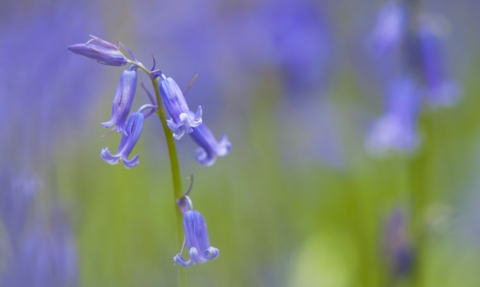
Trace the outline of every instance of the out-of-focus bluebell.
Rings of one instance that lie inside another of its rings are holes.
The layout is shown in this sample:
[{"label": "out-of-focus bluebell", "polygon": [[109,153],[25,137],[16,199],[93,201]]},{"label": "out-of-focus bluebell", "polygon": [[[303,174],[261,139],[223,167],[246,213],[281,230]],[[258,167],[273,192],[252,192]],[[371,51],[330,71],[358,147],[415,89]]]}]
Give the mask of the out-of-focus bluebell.
[{"label": "out-of-focus bluebell", "polygon": [[[196,94],[202,95],[202,104],[209,103],[209,107],[217,107],[222,102],[218,100],[222,86],[231,79],[231,75],[224,70],[228,67],[225,59],[236,61],[233,56],[227,56],[230,52],[232,34],[225,33],[224,17],[228,16],[220,8],[216,1],[207,1],[195,2],[183,0],[175,1],[146,1],[140,0],[139,5],[135,5],[132,12],[136,18],[135,36],[139,43],[162,43],[155,45],[140,45],[135,48],[136,53],[145,54],[154,53],[156,58],[161,65],[163,71],[169,71],[169,75],[175,75],[175,79],[182,89],[184,87],[179,83],[186,83],[197,73],[201,80],[196,82],[194,88]],[[211,111],[221,111],[215,108]]]},{"label": "out-of-focus bluebell", "polygon": [[[31,286],[40,287],[60,287],[77,286],[78,281],[77,268],[77,254],[70,228],[63,212],[58,203],[54,202],[49,209],[47,218],[42,217],[38,209],[32,209],[37,206],[39,194],[39,180],[32,177],[25,176],[14,179],[9,175],[2,174],[2,179],[0,192],[2,199],[7,199],[7,203],[1,205],[1,215],[8,239],[2,251],[5,267],[0,274],[0,286],[19,287]],[[17,223],[13,230],[9,225],[13,222]]]},{"label": "out-of-focus bluebell", "polygon": [[139,157],[137,153],[133,158],[129,160],[128,157],[133,149],[139,138],[142,132],[144,123],[144,115],[141,111],[134,113],[132,113],[128,119],[126,126],[126,133],[123,133],[116,154],[111,154],[108,148],[103,148],[100,155],[103,160],[110,164],[116,164],[121,160],[126,168],[131,168],[139,164]]},{"label": "out-of-focus bluebell", "polygon": [[[185,267],[195,264],[201,263],[218,258],[219,254],[219,250],[211,246],[210,243],[207,226],[204,218],[199,212],[194,210],[190,199],[186,195],[185,197],[189,204],[190,209],[183,214],[184,218],[183,222],[184,224],[185,240],[181,252],[174,257],[175,263]],[[186,245],[190,258],[187,262],[182,256],[183,248]]]},{"label": "out-of-focus bluebell", "polygon": [[19,239],[22,232],[26,226],[28,217],[32,206],[32,202],[35,197],[39,187],[39,180],[28,174],[24,174],[13,180],[12,179],[10,174],[6,172],[0,172],[0,213],[3,224],[12,243],[16,243]]},{"label": "out-of-focus bluebell", "polygon": [[137,67],[133,65],[129,69],[124,71],[121,75],[115,94],[112,104],[112,114],[111,119],[107,122],[102,123],[102,127],[108,128],[114,125],[116,125],[117,132],[121,132],[128,136],[128,129],[126,129],[126,124],[128,115],[130,111],[133,101],[135,95],[137,83]]},{"label": "out-of-focus bluebell", "polygon": [[178,140],[186,133],[191,133],[193,127],[199,126],[202,122],[202,109],[200,105],[198,108],[196,114],[191,113],[182,92],[176,83],[172,78],[167,78],[162,74],[163,79],[160,83],[159,87],[161,92],[162,101],[171,119],[167,119],[167,123],[169,127],[173,132],[174,138]]},{"label": "out-of-focus bluebell", "polygon": [[218,142],[215,137],[208,127],[203,123],[197,127],[193,128],[193,132],[189,134],[194,141],[200,146],[196,151],[194,156],[197,161],[201,164],[206,166],[210,166],[214,164],[217,156],[225,156],[230,152],[231,148],[231,144],[225,134],[222,134]]},{"label": "out-of-focus bluebell", "polygon": [[409,77],[404,77],[394,80],[389,86],[386,93],[385,107],[384,114],[374,122],[367,134],[365,141],[365,146],[368,152],[372,155],[382,155],[391,150],[395,150],[401,152],[412,152],[418,147],[420,140],[417,130],[417,119],[422,103],[421,92],[414,80]]},{"label": "out-of-focus bluebell", "polygon": [[391,0],[383,4],[378,14],[374,28],[370,36],[367,41],[367,43],[372,49],[375,54],[382,55],[390,51],[396,47],[398,47],[405,36],[408,28],[408,20],[407,7],[404,2]]},{"label": "out-of-focus bluebell", "polygon": [[[85,56],[96,60],[102,64],[114,66],[122,66],[127,65],[128,61],[115,45],[111,43],[94,36],[90,36],[93,38],[84,44],[77,44],[69,46],[68,47],[69,50],[77,54]],[[95,41],[101,45],[90,44]]]},{"label": "out-of-focus bluebell", "polygon": [[8,17],[0,17],[0,53],[5,56],[0,57],[0,66],[9,68],[0,70],[0,97],[1,107],[0,120],[2,124],[0,128],[0,151],[3,161],[10,162],[13,166],[20,165],[24,166],[40,158],[43,164],[48,160],[53,149],[53,143],[61,132],[78,128],[84,122],[86,113],[91,105],[97,82],[88,82],[81,81],[87,73],[93,77],[99,76],[98,71],[90,71],[88,61],[76,61],[75,57],[69,57],[65,47],[73,42],[78,42],[77,35],[84,35],[91,31],[98,31],[100,25],[95,11],[99,10],[96,3],[87,6],[80,3],[57,3],[53,6],[28,9],[28,14],[22,5],[16,5],[22,9],[11,8],[5,3],[2,7],[2,12],[8,11]]},{"label": "out-of-focus bluebell", "polygon": [[461,95],[460,87],[452,80],[448,78],[447,74],[443,35],[445,29],[438,20],[425,14],[421,19],[420,23],[418,27],[417,36],[423,79],[425,87],[427,100],[428,104],[433,107],[447,106],[451,106],[457,103]]},{"label": "out-of-focus bluebell", "polygon": [[390,215],[385,224],[383,234],[383,249],[388,268],[389,268],[392,275],[397,278],[407,275],[411,270],[414,258],[413,249],[409,241],[407,227],[408,225],[406,221],[404,212],[400,209],[396,208]]},{"label": "out-of-focus bluebell", "polygon": [[331,49],[331,41],[326,22],[321,14],[321,5],[312,1],[296,0],[267,0],[256,2],[243,13],[240,12],[232,17],[232,32],[237,36],[232,39],[235,44],[234,48],[241,65],[247,65],[248,70],[263,70],[267,68],[274,68],[279,70],[288,92],[298,96],[300,92],[323,83],[326,76]]}]

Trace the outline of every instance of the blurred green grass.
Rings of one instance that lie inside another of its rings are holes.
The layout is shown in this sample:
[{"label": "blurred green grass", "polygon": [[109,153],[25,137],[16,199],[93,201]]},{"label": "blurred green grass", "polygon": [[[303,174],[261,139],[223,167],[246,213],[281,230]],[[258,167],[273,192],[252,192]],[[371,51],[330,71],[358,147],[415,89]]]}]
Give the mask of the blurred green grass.
[{"label": "blurred green grass", "polygon": [[[425,248],[416,254],[422,271],[416,282],[405,280],[396,285],[389,285],[381,247],[381,233],[386,217],[397,205],[409,212],[411,237],[416,244],[415,231],[423,226],[426,211],[416,209],[419,200],[425,200],[428,210],[435,206],[446,206],[458,211],[464,198],[470,193],[478,172],[478,165],[480,86],[477,78],[480,59],[478,55],[464,79],[464,97],[458,106],[437,111],[424,111],[419,122],[424,142],[419,152],[410,156],[396,156],[386,159],[369,159],[363,148],[363,131],[356,123],[355,115],[360,111],[375,112],[364,104],[365,96],[348,69],[335,84],[329,96],[339,122],[342,148],[346,162],[340,169],[320,161],[290,164],[284,161],[277,139],[288,132],[277,124],[276,108],[281,100],[278,80],[271,75],[249,95],[251,112],[236,138],[231,138],[233,149],[227,157],[218,159],[213,167],[205,168],[187,160],[182,167],[184,186],[188,186],[186,176],[195,173],[195,185],[191,196],[195,208],[203,214],[208,224],[212,246],[219,248],[222,255],[216,260],[188,268],[191,286],[479,286],[480,276],[475,267],[480,263],[479,248],[465,243],[454,225],[442,231],[430,230],[424,239]],[[173,194],[166,150],[163,143],[146,144],[144,140],[153,138],[144,135],[136,149],[140,154],[141,165],[129,171],[120,165],[110,167],[99,158],[100,149],[105,146],[116,148],[118,138],[102,140],[99,135],[99,119],[108,108],[108,99],[99,99],[100,106],[87,129],[88,142],[81,133],[70,140],[83,143],[63,146],[57,150],[56,166],[58,177],[58,188],[71,208],[77,233],[81,273],[81,286],[175,286],[178,266],[173,266],[173,256],[179,252],[176,246]],[[144,133],[162,133],[159,125],[151,125]],[[180,149],[179,153],[193,155],[194,150]],[[228,125],[224,129],[228,135]]]}]

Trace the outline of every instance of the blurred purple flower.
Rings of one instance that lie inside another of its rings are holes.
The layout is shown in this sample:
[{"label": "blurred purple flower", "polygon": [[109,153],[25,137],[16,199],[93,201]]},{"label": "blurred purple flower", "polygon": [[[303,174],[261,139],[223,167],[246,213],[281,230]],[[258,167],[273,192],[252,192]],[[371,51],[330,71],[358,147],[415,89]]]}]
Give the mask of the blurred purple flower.
[{"label": "blurred purple flower", "polygon": [[[225,54],[229,53],[231,35],[225,32],[225,26],[222,21],[223,14],[218,8],[215,1],[194,2],[181,0],[164,2],[156,1],[144,1],[145,5],[136,5],[135,10],[137,21],[136,35],[138,42],[161,43],[153,52],[157,60],[162,63],[162,70],[169,71],[169,74],[174,74],[178,83],[188,82],[196,73],[202,81],[197,81],[194,86],[196,93],[202,94],[202,103],[208,102],[211,106],[219,104],[218,97],[221,86],[232,77],[225,72]],[[135,48],[141,54],[152,53],[152,47],[146,49],[147,45],[141,45]],[[229,61],[234,57],[228,57]]]},{"label": "blurred purple flower", "polygon": [[397,1],[388,1],[383,5],[378,14],[374,28],[368,40],[368,43],[371,47],[374,53],[381,55],[399,46],[406,34],[408,27],[408,21],[407,8],[405,3]]},{"label": "blurred purple flower", "polygon": [[282,74],[289,92],[295,91],[295,95],[299,95],[299,89],[304,90],[320,84],[326,75],[329,58],[331,54],[331,41],[326,24],[320,13],[322,7],[312,1],[284,0],[267,0],[259,2],[245,13],[233,17],[232,28],[236,36],[232,40],[236,42],[234,48],[239,55],[243,65],[250,64],[249,71],[254,65],[258,70],[258,65],[277,68]]},{"label": "blurred purple flower", "polygon": [[111,119],[107,122],[102,123],[102,127],[108,128],[114,125],[116,125],[117,132],[124,133],[127,137],[129,132],[126,128],[126,121],[132,105],[136,90],[137,82],[137,67],[133,65],[129,69],[124,71],[121,75],[115,94],[112,104],[112,114]]},{"label": "blurred purple flower", "polygon": [[171,119],[167,119],[167,123],[169,127],[173,132],[174,138],[178,140],[186,133],[191,133],[193,127],[199,126],[202,122],[202,109],[200,105],[198,108],[196,114],[191,113],[182,92],[176,83],[172,78],[167,78],[162,74],[163,79],[159,86],[163,103]]},{"label": "blurred purple flower", "polygon": [[[34,202],[38,197],[39,184],[37,179],[27,176],[18,178],[12,182],[12,178],[8,175],[2,174],[2,184],[1,197],[9,201],[1,206],[1,213],[2,221],[5,225],[10,244],[8,250],[4,250],[6,261],[5,267],[0,275],[0,286],[19,287],[33,286],[38,287],[60,287],[77,286],[77,255],[69,224],[65,219],[65,215],[56,202],[54,203],[46,222],[37,214],[31,213]],[[12,221],[19,224],[13,229],[9,226]],[[4,187],[11,184],[10,188]]]},{"label": "blurred purple flower", "polygon": [[206,166],[210,166],[214,164],[217,156],[224,156],[229,153],[231,148],[231,144],[225,134],[222,134],[219,141],[216,140],[213,134],[207,126],[203,123],[197,127],[193,128],[193,132],[189,134],[194,141],[200,146],[196,151],[194,156],[197,161],[201,164]]},{"label": "blurred purple flower", "polygon": [[15,244],[19,239],[27,224],[28,215],[29,215],[33,200],[35,198],[39,185],[39,180],[27,174],[22,175],[14,180],[11,179],[11,175],[5,171],[0,174],[0,214],[2,222],[12,243]]},{"label": "blurred purple flower", "polygon": [[[91,35],[92,39],[85,44],[77,44],[69,46],[68,47],[69,50],[77,54],[85,56],[94,59],[98,62],[102,64],[114,66],[122,66],[127,65],[128,61],[115,45],[111,43]],[[94,41],[98,42],[101,46],[90,43]]]},{"label": "blurred purple flower", "polygon": [[395,209],[387,220],[386,223],[383,236],[383,249],[387,263],[392,275],[396,278],[407,275],[410,271],[414,260],[413,254],[413,250],[407,238],[407,223],[404,214],[401,209]]},{"label": "blurred purple flower", "polygon": [[219,254],[219,250],[210,245],[209,237],[206,223],[203,217],[199,212],[194,210],[190,199],[186,195],[185,197],[189,203],[190,209],[183,214],[184,218],[184,227],[185,237],[184,246],[186,245],[190,258],[187,262],[181,255],[183,252],[183,247],[179,254],[174,257],[174,262],[184,267],[187,267],[194,264],[201,263],[218,258]]},{"label": "blurred purple flower", "polygon": [[421,105],[421,94],[415,82],[411,78],[406,77],[397,79],[388,87],[384,114],[375,122],[368,132],[365,141],[365,145],[368,152],[373,155],[381,155],[390,150],[396,150],[402,152],[412,152],[418,147],[420,140],[417,131],[417,119]]},{"label": "blurred purple flower", "polygon": [[76,61],[76,57],[60,56],[68,54],[64,47],[73,42],[78,42],[77,35],[84,35],[90,31],[95,31],[99,25],[94,11],[98,10],[96,4],[86,5],[79,3],[58,3],[54,6],[30,8],[27,18],[25,9],[11,9],[8,17],[0,18],[0,53],[7,56],[0,57],[0,66],[10,68],[0,71],[0,96],[1,106],[0,121],[3,123],[0,128],[0,152],[4,161],[17,165],[24,165],[40,158],[41,162],[47,161],[53,148],[52,144],[58,134],[81,125],[93,98],[95,83],[86,83],[81,79],[87,73],[93,77],[97,76],[98,72],[89,70],[87,61]]},{"label": "blurred purple flower", "polygon": [[423,74],[423,78],[426,88],[426,94],[428,102],[432,107],[447,106],[451,106],[457,103],[461,95],[459,86],[453,81],[447,78],[446,71],[444,47],[444,44],[440,34],[442,32],[440,27],[427,18],[419,25],[417,33],[421,65]]}]

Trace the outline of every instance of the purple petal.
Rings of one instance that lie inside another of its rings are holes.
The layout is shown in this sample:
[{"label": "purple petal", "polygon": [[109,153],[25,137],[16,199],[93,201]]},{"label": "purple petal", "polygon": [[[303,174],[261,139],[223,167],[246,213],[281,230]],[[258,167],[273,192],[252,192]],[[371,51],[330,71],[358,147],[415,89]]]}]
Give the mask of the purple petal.
[{"label": "purple petal", "polygon": [[203,217],[198,211],[194,211],[195,229],[195,235],[197,239],[199,249],[202,253],[209,248],[210,248],[210,243],[209,239],[207,226],[205,221]]},{"label": "purple petal", "polygon": [[175,263],[181,266],[186,267],[190,266],[191,265],[195,263],[191,260],[185,261],[185,260],[182,256],[181,258],[181,254],[178,254],[173,258]]},{"label": "purple petal", "polygon": [[139,156],[137,153],[133,158],[129,160],[125,159],[122,159],[122,161],[125,167],[129,169],[134,167],[138,165],[139,163]]},{"label": "purple petal", "polygon": [[211,260],[215,259],[219,257],[220,253],[218,249],[213,247],[209,247],[208,249],[204,251],[204,255],[203,257],[207,260]]},{"label": "purple petal", "polygon": [[108,163],[114,165],[112,164],[117,164],[120,159],[120,156],[118,155],[112,155],[107,146],[107,148],[102,149],[101,154],[100,154],[102,159]]},{"label": "purple petal", "polygon": [[77,54],[85,56],[96,60],[104,64],[112,66],[123,66],[127,64],[127,59],[125,59],[123,55],[118,51],[106,48],[101,46],[90,44],[77,44],[66,47],[71,51]]},{"label": "purple petal", "polygon": [[95,36],[91,35],[90,34],[91,39],[96,41],[100,43],[103,47],[118,51],[118,47],[111,43]]},{"label": "purple petal", "polygon": [[226,136],[222,135],[220,142],[217,142],[214,136],[208,127],[203,123],[197,127],[193,128],[193,132],[189,134],[194,141],[200,146],[196,151],[194,156],[197,161],[201,164],[206,166],[210,166],[214,164],[216,155],[225,156],[231,150],[231,145]]},{"label": "purple petal", "polygon": [[184,213],[184,219],[183,224],[184,222],[185,241],[186,245],[189,250],[194,247],[198,249],[198,243],[195,232],[195,215],[194,211],[188,211]]},{"label": "purple petal", "polygon": [[194,158],[201,164],[205,166],[211,166],[215,163],[216,159],[215,155],[214,154],[210,152],[206,152],[206,150],[201,147],[199,147],[196,151],[194,155]]},{"label": "purple petal", "polygon": [[222,134],[220,138],[220,139],[216,152],[218,156],[224,156],[228,154],[230,152],[231,148],[231,144],[225,134]]}]

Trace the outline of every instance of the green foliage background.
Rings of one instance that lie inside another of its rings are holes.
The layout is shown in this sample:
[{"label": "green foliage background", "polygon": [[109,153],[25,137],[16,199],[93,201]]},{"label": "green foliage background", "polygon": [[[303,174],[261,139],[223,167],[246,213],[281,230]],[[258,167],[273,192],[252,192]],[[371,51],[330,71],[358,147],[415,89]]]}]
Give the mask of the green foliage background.
[{"label": "green foliage background", "polygon": [[[358,108],[380,113],[380,108],[366,106],[361,89],[351,70],[345,68],[328,97],[335,115],[341,139],[339,143],[345,162],[338,168],[320,161],[290,162],[285,160],[278,138],[301,132],[282,128],[278,123],[280,115],[294,120],[295,115],[277,114],[281,100],[278,80],[270,75],[265,75],[266,80],[249,94],[251,111],[243,130],[233,133],[231,154],[224,158],[219,158],[213,167],[205,168],[192,161],[193,146],[179,146],[183,175],[195,174],[195,185],[191,195],[195,208],[206,217],[212,245],[220,249],[221,255],[217,260],[188,268],[190,286],[464,286],[479,286],[480,275],[476,269],[480,261],[479,238],[469,239],[463,212],[467,203],[478,187],[480,133],[478,63],[478,56],[462,80],[464,84],[464,95],[461,102],[453,108],[422,112],[419,126],[423,137],[422,147],[416,154],[408,156],[395,155],[382,159],[372,159],[365,153],[363,145],[364,130],[357,128],[355,115]],[[178,266],[173,266],[173,256],[177,253],[174,220],[174,201],[166,148],[163,142],[161,127],[154,119],[147,122],[147,128],[136,150],[140,155],[141,164],[132,170],[105,164],[98,156],[101,146],[116,146],[118,138],[102,139],[98,125],[110,101],[101,97],[97,111],[93,109],[91,122],[82,134],[73,134],[57,149],[55,170],[58,189],[72,212],[79,253],[82,286],[175,286]],[[416,272],[409,278],[392,283],[382,251],[382,232],[386,219],[395,208],[403,208],[409,221],[409,238],[415,248]],[[216,126],[214,133],[230,132],[227,122]],[[427,230],[422,238],[418,237],[418,230]],[[83,141],[86,134],[95,140]],[[186,178],[183,186],[189,186]]]}]

